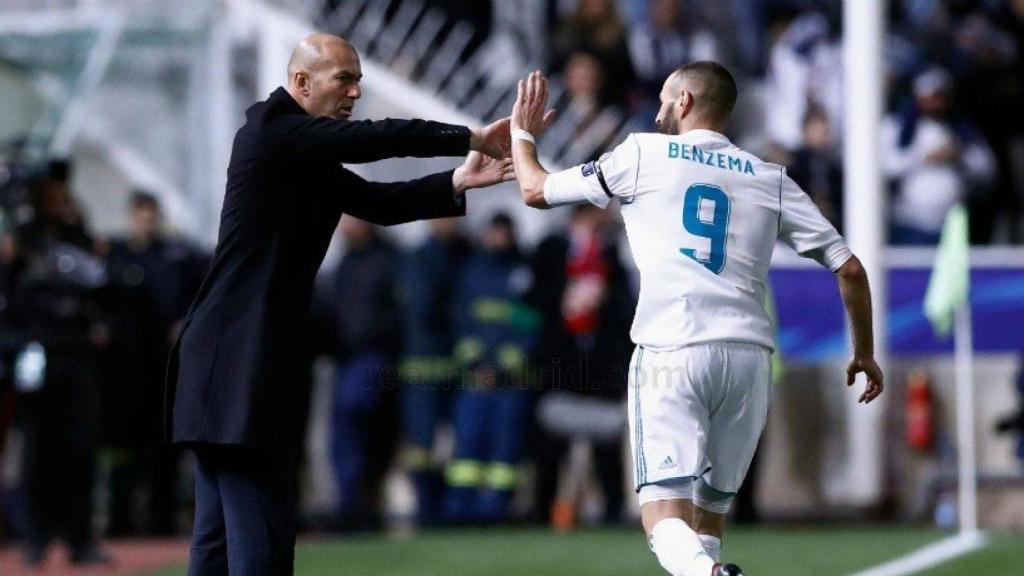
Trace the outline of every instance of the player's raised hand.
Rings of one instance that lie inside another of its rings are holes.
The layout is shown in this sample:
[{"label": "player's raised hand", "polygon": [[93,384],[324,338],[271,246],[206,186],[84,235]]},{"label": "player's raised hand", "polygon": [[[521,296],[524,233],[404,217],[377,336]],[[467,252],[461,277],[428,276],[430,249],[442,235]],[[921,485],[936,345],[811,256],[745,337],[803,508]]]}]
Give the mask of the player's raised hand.
[{"label": "player's raised hand", "polygon": [[485,187],[516,179],[511,159],[507,158],[499,160],[485,155],[480,152],[474,151],[469,153],[464,163],[454,171],[452,179],[455,191],[460,194],[469,189]]},{"label": "player's raised hand", "polygon": [[867,378],[867,384],[864,391],[857,402],[864,403],[869,403],[881,394],[884,388],[884,376],[880,368],[873,358],[862,358],[854,357],[850,362],[847,369],[847,386],[851,386],[855,383],[856,375],[863,372]]},{"label": "player's raised hand", "polygon": [[554,110],[547,110],[548,86],[547,78],[537,70],[529,75],[526,79],[520,80],[517,86],[517,95],[511,118],[511,126],[513,130],[521,129],[535,136],[541,135],[553,122],[555,114]]}]

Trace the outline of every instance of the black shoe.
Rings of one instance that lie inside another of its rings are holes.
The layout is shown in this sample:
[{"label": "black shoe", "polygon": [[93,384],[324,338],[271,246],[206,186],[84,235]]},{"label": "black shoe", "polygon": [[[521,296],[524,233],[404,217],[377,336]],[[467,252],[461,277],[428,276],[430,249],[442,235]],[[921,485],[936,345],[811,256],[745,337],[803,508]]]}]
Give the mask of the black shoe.
[{"label": "black shoe", "polygon": [[734,564],[715,564],[712,571],[712,576],[744,576],[744,574],[738,566]]},{"label": "black shoe", "polygon": [[79,565],[108,565],[113,564],[113,558],[93,544],[88,546],[76,547],[72,549],[70,560],[72,564]]}]

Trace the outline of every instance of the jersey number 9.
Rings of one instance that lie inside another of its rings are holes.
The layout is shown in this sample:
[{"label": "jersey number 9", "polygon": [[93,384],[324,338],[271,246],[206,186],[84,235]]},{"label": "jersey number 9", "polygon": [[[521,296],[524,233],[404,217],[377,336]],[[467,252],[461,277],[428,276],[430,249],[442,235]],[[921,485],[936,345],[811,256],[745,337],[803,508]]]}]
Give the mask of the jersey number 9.
[{"label": "jersey number 9", "polygon": [[726,247],[730,212],[730,201],[724,190],[716,186],[705,184],[693,184],[685,192],[682,222],[685,230],[695,236],[706,238],[710,241],[710,250],[701,254],[694,248],[681,247],[680,252],[718,275],[724,269],[727,255]]}]

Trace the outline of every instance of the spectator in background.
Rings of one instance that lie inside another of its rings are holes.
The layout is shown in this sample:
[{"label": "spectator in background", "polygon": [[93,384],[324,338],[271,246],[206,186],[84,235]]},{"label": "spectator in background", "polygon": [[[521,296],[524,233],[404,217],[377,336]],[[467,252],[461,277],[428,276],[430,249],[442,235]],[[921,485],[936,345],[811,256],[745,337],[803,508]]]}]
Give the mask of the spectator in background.
[{"label": "spectator in background", "polygon": [[[999,187],[1003,192],[1004,203],[1009,208],[1007,216],[1010,223],[1010,242],[1018,244],[1024,243],[1024,227],[1021,222],[1024,211],[1024,110],[1018,104],[1012,107],[1011,117],[1001,120],[1007,124],[1005,146],[999,144],[1001,138],[995,135],[997,160],[1000,164],[1000,176],[1002,183]],[[1007,6],[1004,6],[1000,19],[1007,27],[1016,47],[1016,54],[1009,66],[1009,73],[1003,76],[1005,90],[1004,95],[1009,102],[1019,103],[1024,101],[1024,0],[1010,0]]]},{"label": "spectator in background", "polygon": [[[8,440],[15,421],[15,393],[13,385],[13,360],[21,345],[19,336],[9,321],[10,309],[11,270],[16,254],[15,242],[11,232],[8,211],[4,208],[0,208],[0,468],[6,468],[7,459],[12,457]],[[4,542],[12,533],[17,520],[17,510],[13,496],[15,487],[6,482],[0,476],[0,543]]]},{"label": "spectator in background", "polygon": [[635,83],[635,75],[632,68],[627,43],[627,28],[618,15],[615,0],[579,0],[575,12],[557,26],[553,43],[553,52],[554,60],[551,67],[560,70],[567,67],[570,58],[574,53],[585,52],[593,55],[596,59],[600,70],[615,71],[616,83],[604,86],[604,95],[607,102],[621,105],[625,103],[627,90]]},{"label": "spectator in background", "polygon": [[532,285],[531,274],[518,248],[513,223],[509,216],[501,213],[493,217],[483,234],[481,250],[470,258],[463,269],[456,293],[455,357],[464,369],[463,382],[456,394],[452,417],[455,439],[454,454],[446,470],[447,491],[444,512],[450,523],[497,522],[508,518],[511,501],[518,482],[517,468],[523,456],[530,398],[528,364],[539,322],[538,314],[524,303],[523,298]]},{"label": "spectator in background", "polygon": [[905,0],[902,5],[906,26],[901,32],[925,56],[924,60],[941,63],[949,69],[955,80],[954,84],[964,90],[963,98],[957,98],[956,108],[965,118],[969,118],[992,150],[997,169],[988,194],[972,194],[967,197],[971,224],[971,239],[974,244],[1001,241],[1020,242],[1024,237],[1024,230],[1021,226],[1022,196],[1024,177],[1024,112],[1019,104],[1024,98],[1024,9],[1022,0],[1003,2],[982,2],[973,0],[934,2],[913,2]]},{"label": "spectator in background", "polygon": [[443,495],[443,478],[432,456],[437,426],[448,412],[454,375],[453,366],[455,291],[462,267],[472,248],[459,232],[457,219],[438,219],[431,222],[431,233],[427,240],[403,259],[401,301],[403,316],[404,344],[401,368],[403,419],[406,446],[403,460],[410,475],[417,500],[417,523],[423,527],[439,522]]},{"label": "spectator in background", "polygon": [[558,104],[560,115],[551,128],[547,146],[551,147],[546,151],[554,155],[581,154],[587,158],[592,158],[601,152],[608,144],[596,138],[583,139],[593,124],[601,121],[603,116],[607,116],[607,110],[603,110],[606,104],[603,95],[607,77],[601,66],[600,62],[594,55],[584,52],[576,52],[570,56],[563,74],[566,86],[565,96]]},{"label": "spectator in background", "polygon": [[568,98],[564,114],[571,114],[583,130],[592,120],[606,103],[603,96],[606,83],[606,76],[597,57],[587,52],[575,52],[568,59],[564,72]]},{"label": "spectator in background", "polygon": [[[808,82],[807,113],[812,109],[823,115],[828,124],[834,152],[837,156],[841,153],[842,141],[844,131],[843,124],[844,107],[843,102],[843,78],[844,74],[843,57],[842,24],[840,5],[836,2],[823,15],[826,23],[825,34],[817,41],[811,54]],[[887,41],[887,46],[882,50],[886,53],[890,52],[891,41]]]},{"label": "spectator in background", "polygon": [[804,189],[828,220],[840,230],[842,221],[842,195],[843,177],[841,160],[837,155],[832,128],[826,115],[820,108],[811,107],[804,121],[802,145],[795,151],[786,172]]},{"label": "spectator in background", "polygon": [[49,543],[56,536],[62,536],[71,549],[71,562],[79,564],[109,563],[109,558],[98,548],[93,535],[93,493],[99,426],[99,397],[96,374],[97,352],[109,341],[109,327],[105,324],[101,304],[101,292],[106,282],[105,270],[68,187],[67,166],[59,166],[34,184],[32,191],[33,219],[15,230],[15,254],[12,268],[9,319],[22,344],[14,362],[15,386],[19,393],[18,405],[24,437],[23,488],[26,498],[26,563],[33,567],[43,562]]},{"label": "spectator in background", "polygon": [[991,151],[971,122],[953,116],[951,110],[952,78],[945,69],[934,67],[920,74],[913,82],[914,103],[905,110],[889,116],[883,126],[883,155],[885,172],[896,181],[897,193],[893,206],[891,240],[893,244],[936,244],[947,212],[956,203],[966,200],[968,193],[982,194],[994,177],[995,165]]},{"label": "spectator in background", "polygon": [[[161,208],[156,197],[144,191],[136,191],[131,196],[129,236],[112,239],[105,249],[111,296],[117,300],[112,309],[111,341],[101,359],[103,441],[112,451],[110,515],[108,534],[118,536],[146,533],[171,536],[177,532],[177,493],[179,450],[163,443],[162,426],[163,380],[171,347],[176,339],[189,305],[205,273],[207,259],[185,243],[166,236]],[[148,505],[148,518],[139,514],[133,505],[139,486],[144,487]]]},{"label": "spectator in background", "polygon": [[811,93],[812,66],[816,49],[826,40],[828,31],[827,19],[819,13],[801,13],[795,8],[782,5],[770,12],[768,34],[771,44],[765,87],[765,125],[771,148],[765,155],[766,160],[786,165],[792,163],[792,154],[802,146],[803,128]]},{"label": "spectator in background", "polygon": [[657,115],[658,101],[650,97],[659,93],[664,79],[682,64],[698,60],[717,60],[718,52],[715,40],[708,30],[700,26],[685,9],[689,3],[673,0],[651,0],[648,6],[649,10],[648,20],[630,31],[628,43],[631,62],[637,76],[638,83],[634,90],[636,102],[633,107],[635,115],[648,119]]},{"label": "spectator in background", "polygon": [[336,368],[333,385],[330,447],[339,503],[337,525],[342,531],[377,529],[381,523],[379,507],[381,486],[398,441],[397,390],[386,385],[385,376],[396,360],[400,341],[399,322],[394,281],[398,270],[398,253],[370,223],[345,215],[338,228],[346,244],[346,252],[333,274],[332,291]]},{"label": "spectator in background", "polygon": [[534,285],[530,299],[543,320],[540,344],[535,363],[540,367],[545,391],[538,404],[539,423],[536,450],[536,511],[542,519],[551,518],[555,525],[564,528],[572,524],[579,504],[577,490],[568,489],[559,494],[561,464],[575,440],[585,440],[591,445],[595,472],[605,499],[604,522],[618,522],[624,500],[623,441],[625,414],[622,409],[626,388],[626,373],[632,348],[628,336],[635,305],[627,275],[618,256],[616,239],[607,212],[588,204],[575,207],[568,228],[543,239],[533,257]]},{"label": "spectator in background", "polygon": [[734,56],[738,69],[752,76],[760,77],[764,75],[766,52],[763,45],[765,28],[764,23],[766,8],[774,0],[731,0],[731,10],[722,12],[720,2],[704,2],[705,11],[710,7],[712,17],[710,22],[714,34],[726,44],[731,44],[729,50]]},{"label": "spectator in background", "polygon": [[[1024,179],[1024,125],[1024,1],[1003,2],[998,10],[985,11],[977,6],[956,23],[952,37],[953,57],[951,63],[957,86],[965,88],[964,98],[958,99],[958,108],[972,120],[991,148],[997,167],[989,196],[971,196],[970,213],[972,242],[986,243],[992,240],[998,225],[1006,224],[1008,240],[1019,242],[1024,240],[1024,231],[1019,224],[1022,208],[1020,193],[1014,191],[1014,176]],[[1022,157],[1014,165],[1013,152],[1015,146]]]}]

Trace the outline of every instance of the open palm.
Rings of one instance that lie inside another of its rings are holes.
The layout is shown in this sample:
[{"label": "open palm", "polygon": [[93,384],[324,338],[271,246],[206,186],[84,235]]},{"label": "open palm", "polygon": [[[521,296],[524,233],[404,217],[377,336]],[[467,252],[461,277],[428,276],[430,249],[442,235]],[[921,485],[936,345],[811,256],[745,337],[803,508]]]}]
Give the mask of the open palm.
[{"label": "open palm", "polygon": [[481,188],[508,181],[514,180],[515,176],[511,158],[498,160],[477,151],[469,153],[464,163],[456,171],[455,178],[462,189]]}]

